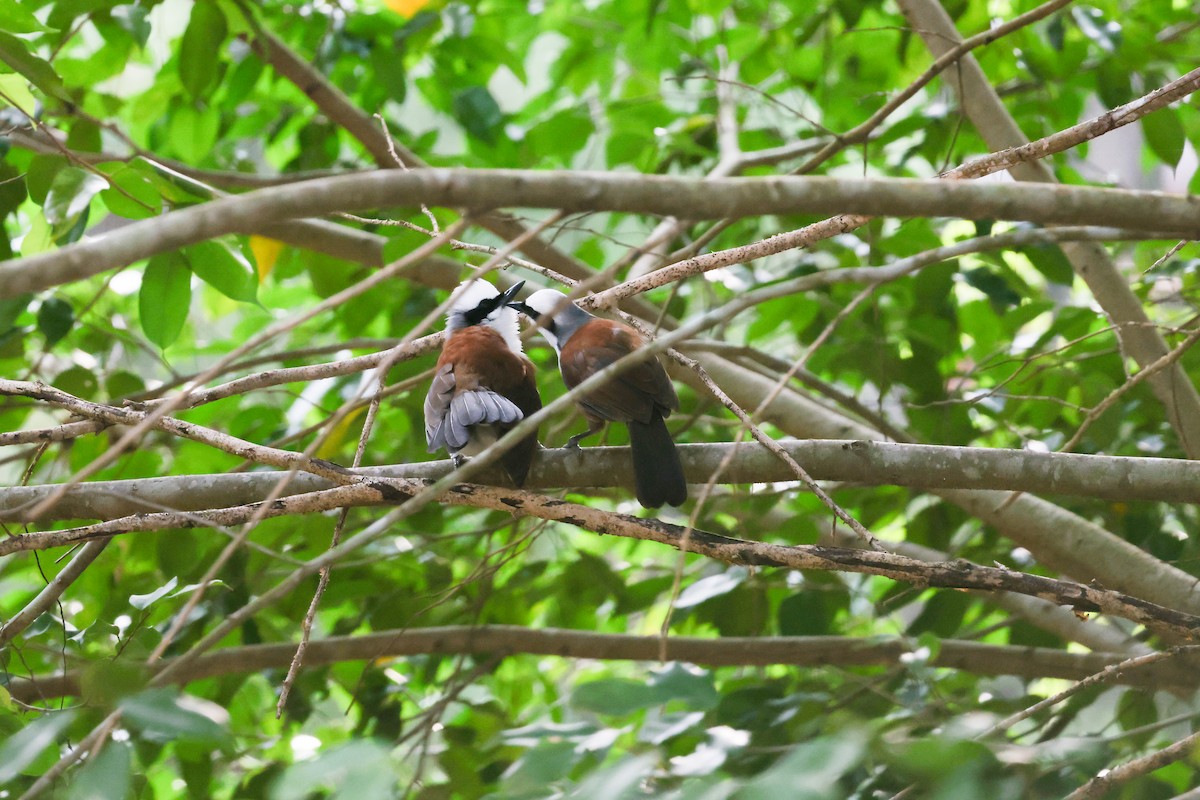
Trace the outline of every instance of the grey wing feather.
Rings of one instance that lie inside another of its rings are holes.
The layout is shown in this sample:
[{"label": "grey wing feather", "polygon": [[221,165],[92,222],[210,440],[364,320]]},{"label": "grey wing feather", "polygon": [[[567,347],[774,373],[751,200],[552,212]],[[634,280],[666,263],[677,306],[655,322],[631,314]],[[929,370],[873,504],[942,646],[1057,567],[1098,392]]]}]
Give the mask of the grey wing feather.
[{"label": "grey wing feather", "polygon": [[485,424],[511,424],[523,418],[522,412],[512,401],[490,390],[467,391],[456,393],[457,386],[452,364],[445,364],[435,374],[424,403],[425,426],[428,448],[431,453],[443,448],[454,454],[468,444],[471,426]]},{"label": "grey wing feather", "polygon": [[499,418],[502,414],[499,403],[496,401],[496,397],[493,393],[481,392],[475,392],[476,397],[482,406],[481,413],[482,417],[495,420]]},{"label": "grey wing feather", "polygon": [[519,408],[511,401],[499,394],[486,390],[459,393],[452,398],[446,419],[449,430],[443,435],[449,448],[452,452],[466,447],[470,434],[470,428],[477,425],[510,424],[522,419],[523,415]]},{"label": "grey wing feather", "polygon": [[425,426],[428,448],[428,452],[433,453],[446,446],[444,421],[449,410],[456,385],[452,364],[445,364],[434,376],[424,404]]},{"label": "grey wing feather", "polygon": [[463,403],[456,397],[451,403],[450,409],[445,424],[448,429],[445,434],[447,447],[450,452],[456,452],[466,446],[470,436],[469,423],[470,418],[466,411]]},{"label": "grey wing feather", "polygon": [[485,421],[491,423],[511,424],[523,418],[523,414],[517,406],[507,398],[493,392],[478,392],[479,395],[485,406]]}]

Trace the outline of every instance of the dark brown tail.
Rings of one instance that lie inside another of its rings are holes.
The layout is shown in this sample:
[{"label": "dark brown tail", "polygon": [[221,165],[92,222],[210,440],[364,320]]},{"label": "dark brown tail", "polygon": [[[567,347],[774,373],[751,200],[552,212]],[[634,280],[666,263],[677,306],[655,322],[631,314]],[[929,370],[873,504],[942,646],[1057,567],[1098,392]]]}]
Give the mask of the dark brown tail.
[{"label": "dark brown tail", "polygon": [[[524,484],[534,456],[539,448],[538,433],[536,429],[532,434],[518,442],[504,454],[500,458],[501,464],[516,488],[521,488]],[[501,426],[502,435],[508,432],[514,425]]]},{"label": "dark brown tail", "polygon": [[634,421],[628,422],[637,499],[645,508],[657,508],[665,503],[674,506],[680,506],[687,498],[687,486],[678,452],[662,417],[656,410],[649,423]]}]

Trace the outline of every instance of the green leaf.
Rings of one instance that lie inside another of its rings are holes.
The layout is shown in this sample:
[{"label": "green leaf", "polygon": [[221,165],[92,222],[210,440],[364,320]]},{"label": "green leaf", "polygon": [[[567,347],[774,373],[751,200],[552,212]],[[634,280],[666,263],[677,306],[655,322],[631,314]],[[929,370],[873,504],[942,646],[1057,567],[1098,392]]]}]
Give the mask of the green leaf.
[{"label": "green leaf", "polygon": [[25,181],[29,197],[33,202],[39,205],[44,204],[57,174],[66,167],[67,163],[65,159],[59,156],[37,155],[30,161],[29,166],[25,173]]},{"label": "green leaf", "polygon": [[11,164],[3,163],[0,167],[0,218],[17,209],[27,197],[26,183],[23,178]]},{"label": "green leaf", "polygon": [[569,798],[615,800],[626,800],[626,798],[640,798],[646,796],[643,784],[645,780],[656,772],[658,758],[657,754],[651,753],[626,757],[603,769],[592,773],[567,795]]},{"label": "green leaf", "polygon": [[384,800],[393,797],[395,777],[386,748],[374,741],[360,739],[323,751],[314,758],[289,766],[272,786],[269,795],[272,800],[285,800],[312,796],[322,789],[335,789],[331,797],[335,800]]},{"label": "green leaf", "polygon": [[102,134],[99,126],[91,120],[83,119],[75,122],[71,127],[67,140],[67,147],[72,150],[86,152],[99,152],[102,148]]},{"label": "green leaf", "polygon": [[54,249],[54,236],[50,226],[46,221],[44,214],[33,214],[30,219],[28,229],[20,244],[21,256],[29,256]]},{"label": "green leaf", "polygon": [[733,567],[719,574],[703,578],[687,586],[681,593],[675,604],[675,608],[687,608],[692,607],[718,596],[729,593],[744,582],[748,575],[748,571],[743,567]]},{"label": "green leaf", "polygon": [[175,689],[157,688],[123,699],[119,705],[125,720],[149,738],[161,741],[184,741],[223,747],[229,740],[227,711],[215,704],[189,695],[179,694]]},{"label": "green leaf", "polygon": [[1034,267],[1051,282],[1068,286],[1072,285],[1074,278],[1074,270],[1070,262],[1056,244],[1026,247],[1022,251],[1030,260]]},{"label": "green leaf", "polygon": [[455,95],[452,102],[453,115],[469,133],[488,144],[495,143],[497,131],[502,121],[502,113],[496,101],[484,86],[474,86]]},{"label": "green leaf", "polygon": [[779,631],[782,635],[789,636],[821,635],[835,633],[834,621],[839,611],[847,607],[849,603],[847,595],[841,591],[835,591],[833,586],[820,586],[811,591],[800,592],[784,599],[779,605],[778,614]]},{"label": "green leaf", "polygon": [[71,329],[75,320],[73,309],[70,303],[57,297],[50,297],[43,301],[40,306],[37,317],[38,330],[45,336],[47,347],[51,346],[65,336]]},{"label": "green leaf", "polygon": [[1011,288],[1002,276],[984,267],[964,271],[962,275],[966,283],[977,289],[985,294],[995,309],[999,310],[1020,304],[1020,295]]},{"label": "green leaf", "polygon": [[248,302],[256,302],[258,285],[254,269],[241,254],[221,242],[208,240],[186,248],[183,252],[185,260],[196,275],[222,293],[234,300]]},{"label": "green leaf", "polygon": [[67,796],[69,800],[112,800],[129,796],[131,785],[131,750],[127,744],[119,742],[109,742],[97,756],[89,758],[79,772],[71,786]]},{"label": "green leaf", "polygon": [[718,704],[720,697],[716,689],[712,672],[677,662],[672,662],[655,672],[649,683],[650,688],[660,695],[660,703],[672,700],[682,701],[690,707],[703,710],[714,708]]},{"label": "green leaf", "polygon": [[35,98],[29,88],[29,82],[21,76],[16,74],[0,75],[0,90],[3,94],[3,99],[0,103],[5,106],[12,104],[27,116],[34,117],[37,106]]},{"label": "green leaf", "polygon": [[659,694],[645,683],[621,678],[594,680],[577,686],[571,696],[571,704],[578,708],[596,713],[621,716],[659,703]]},{"label": "green leaf", "polygon": [[847,733],[837,737],[821,737],[800,744],[771,768],[746,785],[738,796],[747,800],[765,800],[784,796],[800,800],[833,799],[844,796],[837,783],[838,779],[861,761],[865,750],[864,736]]},{"label": "green leaf", "polygon": [[191,272],[177,254],[167,254],[153,257],[144,272],[138,299],[141,327],[148,339],[162,349],[168,347],[179,335],[188,316],[191,299]]},{"label": "green leaf", "polygon": [[1122,36],[1122,29],[1119,23],[1109,20],[1100,9],[1090,6],[1077,6],[1072,9],[1072,16],[1083,34],[1105,52],[1110,53],[1114,52],[1120,45]]},{"label": "green leaf", "polygon": [[0,299],[0,333],[6,332],[15,326],[18,318],[33,299],[33,294],[27,293],[12,298]]},{"label": "green leaf", "polygon": [[133,695],[145,689],[148,681],[151,676],[144,664],[127,662],[120,660],[105,660],[93,662],[82,668],[80,676],[81,696],[88,705],[112,708],[121,698]]},{"label": "green leaf", "polygon": [[212,107],[200,109],[192,105],[185,105],[175,110],[171,118],[168,129],[168,136],[175,153],[184,161],[194,164],[203,160],[211,151],[216,141],[220,119],[218,111]]},{"label": "green leaf", "polygon": [[98,386],[98,382],[96,376],[92,371],[81,365],[75,365],[57,374],[52,382],[53,386],[76,396],[87,399],[94,397]]},{"label": "green leaf", "polygon": [[193,5],[189,22],[180,43],[178,71],[183,86],[193,98],[202,98],[219,74],[217,57],[228,32],[226,16],[214,0],[200,0]]},{"label": "green leaf", "polygon": [[18,34],[44,32],[56,30],[43,25],[33,13],[16,0],[0,0],[0,29]]},{"label": "green leaf", "polygon": [[64,710],[45,714],[24,727],[0,745],[0,785],[6,785],[21,774],[44,750],[54,744],[73,720],[76,712],[72,710]]},{"label": "green leaf", "polygon": [[557,158],[562,164],[569,166],[571,157],[586,145],[595,129],[594,123],[584,108],[571,108],[559,112],[533,127],[526,134],[524,146],[530,151],[532,163],[536,164],[547,158]]},{"label": "green leaf", "polygon": [[129,599],[130,604],[139,610],[143,610],[148,607],[156,601],[175,589],[178,583],[178,577],[172,577],[169,581],[158,589],[151,593],[143,595],[131,595]]},{"label": "green leaf", "polygon": [[45,94],[69,102],[71,99],[55,70],[47,61],[30,53],[24,41],[8,33],[0,32],[0,59],[15,72],[21,75]]},{"label": "green leaf", "polygon": [[534,793],[539,793],[548,786],[566,777],[583,755],[573,741],[544,741],[524,753],[506,773],[503,785],[504,793],[508,796],[518,796]]},{"label": "green leaf", "polygon": [[56,174],[47,194],[44,209],[46,219],[54,229],[59,231],[70,228],[87,209],[93,197],[108,186],[107,181],[99,175],[76,167],[65,167]]},{"label": "green leaf", "polygon": [[109,177],[110,187],[99,193],[101,198],[112,214],[131,219],[141,219],[158,215],[162,208],[162,197],[151,178],[141,169],[134,165],[117,162],[98,166]]},{"label": "green leaf", "polygon": [[932,778],[947,774],[953,766],[960,766],[973,762],[994,763],[995,757],[985,745],[979,742],[964,740],[957,740],[943,736],[912,741],[901,744],[892,758],[893,762],[904,774]]},{"label": "green leaf", "polygon": [[115,23],[130,34],[140,47],[144,47],[149,37],[151,28],[147,18],[150,10],[140,4],[128,4],[116,7],[111,12],[111,16]]},{"label": "green leaf", "polygon": [[1177,112],[1173,108],[1163,108],[1148,115],[1141,120],[1142,128],[1148,144],[1156,156],[1165,164],[1173,169],[1177,167],[1183,153],[1186,141],[1186,132]]}]

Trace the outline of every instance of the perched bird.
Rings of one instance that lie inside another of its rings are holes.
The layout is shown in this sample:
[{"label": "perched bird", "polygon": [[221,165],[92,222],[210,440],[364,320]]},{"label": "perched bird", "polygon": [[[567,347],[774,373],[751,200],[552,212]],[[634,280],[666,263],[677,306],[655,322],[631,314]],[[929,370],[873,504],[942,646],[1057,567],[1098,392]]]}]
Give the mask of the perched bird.
[{"label": "perched bird", "polygon": [[[522,353],[517,313],[507,305],[525,282],[521,282],[502,293],[489,283],[476,279],[464,290],[447,313],[447,335],[424,406],[426,436],[430,453],[445,447],[457,466],[467,457],[479,454],[523,419],[541,408],[532,362]],[[500,461],[515,486],[522,486],[538,444],[536,430],[502,455]]]},{"label": "perched bird", "polygon": [[[651,358],[624,372],[587,395],[578,405],[588,422],[587,430],[570,438],[566,446],[578,449],[580,440],[601,430],[607,421],[622,421],[628,425],[637,498],[644,507],[655,508],[665,503],[679,506],[687,499],[687,488],[679,455],[664,421],[679,405],[678,397],[664,368],[656,358]],[[592,375],[645,344],[643,338],[631,327],[622,323],[596,317],[581,309],[557,291],[547,289],[535,292],[523,302],[509,304],[540,324],[542,333],[558,353],[561,374],[567,387],[573,388]]]}]

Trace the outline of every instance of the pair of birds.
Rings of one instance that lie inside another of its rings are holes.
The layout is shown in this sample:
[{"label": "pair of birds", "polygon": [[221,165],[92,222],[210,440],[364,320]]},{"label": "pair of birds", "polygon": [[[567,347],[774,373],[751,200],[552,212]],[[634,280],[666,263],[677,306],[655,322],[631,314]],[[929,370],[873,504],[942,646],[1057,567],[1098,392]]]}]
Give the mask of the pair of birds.
[{"label": "pair of birds", "polygon": [[[569,389],[646,343],[629,325],[593,316],[551,289],[536,291],[523,302],[513,301],[524,281],[503,292],[483,280],[472,280],[460,293],[447,315],[447,335],[423,409],[429,453],[445,448],[457,464],[465,457],[480,453],[527,416],[542,408],[532,362],[522,353],[517,314],[518,310],[536,323],[558,355],[562,378]],[[566,446],[578,450],[580,440],[601,430],[608,421],[622,421],[628,425],[637,499],[646,508],[657,508],[665,503],[677,506],[686,501],[687,489],[679,456],[663,419],[680,406],[677,395],[661,363],[653,357],[615,377],[577,402],[589,428],[571,437]],[[522,486],[538,444],[536,431],[503,454],[501,462],[515,485]]]}]

